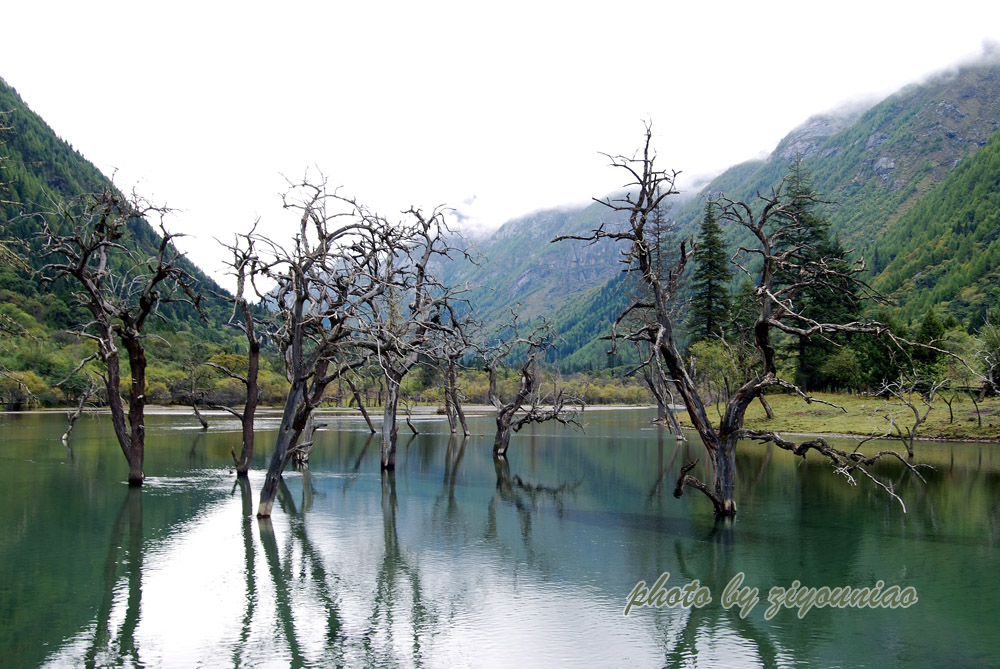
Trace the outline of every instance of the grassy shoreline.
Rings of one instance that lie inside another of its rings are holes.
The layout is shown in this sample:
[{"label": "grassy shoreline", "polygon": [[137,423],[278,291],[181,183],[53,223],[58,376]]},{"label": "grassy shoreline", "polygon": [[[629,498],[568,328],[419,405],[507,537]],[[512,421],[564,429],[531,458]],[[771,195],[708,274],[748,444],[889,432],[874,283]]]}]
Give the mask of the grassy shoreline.
[{"label": "grassy shoreline", "polygon": [[[897,424],[904,428],[913,425],[914,417],[910,409],[898,403],[886,405],[882,398],[863,395],[847,395],[820,393],[814,397],[835,406],[818,403],[807,403],[796,395],[768,395],[768,401],[773,409],[774,419],[768,420],[759,402],[752,403],[746,414],[745,427],[791,434],[860,436],[885,435],[892,428],[886,417],[887,412],[894,413]],[[993,442],[1000,441],[1000,398],[988,398],[979,404],[979,418],[974,404],[968,396],[955,395],[950,412],[944,399],[936,398],[925,422],[918,427],[918,440],[984,441]],[[916,397],[915,402],[922,417],[926,411],[926,406]]]},{"label": "grassy shoreline", "polygon": [[[909,409],[898,404],[886,408],[883,399],[864,395],[848,395],[820,393],[814,397],[830,404],[808,403],[794,395],[768,395],[768,401],[773,408],[774,419],[768,420],[759,402],[752,403],[746,414],[745,428],[773,431],[790,435],[813,435],[855,437],[867,437],[887,434],[891,424],[884,418],[887,409],[896,414],[896,422],[902,426],[913,425],[913,415]],[[938,398],[918,432],[918,440],[938,440],[1000,442],[1000,397],[988,398],[979,404],[979,418],[974,403],[966,396],[956,396],[952,402],[951,413],[944,399]],[[147,408],[147,414],[191,414],[191,407],[180,405],[152,405]],[[618,405],[588,405],[584,412],[644,409],[653,408],[647,405]],[[320,415],[361,415],[356,409],[326,407],[319,410]],[[493,407],[486,405],[470,405],[464,408],[469,416],[493,414]],[[414,416],[426,417],[437,414],[438,407],[434,405],[419,405],[412,408]],[[8,413],[65,413],[67,408],[50,408]],[[714,422],[723,406],[708,407],[709,416]],[[375,420],[381,419],[381,408],[373,407],[368,410]],[[264,415],[280,411],[280,407],[259,407]],[[684,411],[677,416],[683,426],[691,428]],[[206,416],[225,412],[202,409]],[[90,409],[85,413],[106,413],[106,409]],[[926,407],[918,401],[922,416]]]}]

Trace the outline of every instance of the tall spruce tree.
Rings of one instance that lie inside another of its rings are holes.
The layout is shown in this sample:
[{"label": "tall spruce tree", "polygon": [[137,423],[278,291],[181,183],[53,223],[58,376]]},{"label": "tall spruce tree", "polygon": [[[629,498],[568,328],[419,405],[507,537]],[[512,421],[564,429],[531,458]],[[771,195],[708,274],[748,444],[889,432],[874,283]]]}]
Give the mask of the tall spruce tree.
[{"label": "tall spruce tree", "polygon": [[723,236],[714,211],[715,205],[709,202],[706,206],[699,234],[694,260],[691,332],[694,341],[716,336],[723,332],[730,318],[730,305],[729,284],[731,280],[730,262]]},{"label": "tall spruce tree", "polygon": [[[790,166],[786,179],[787,191],[798,204],[792,214],[794,221],[787,221],[789,228],[780,246],[780,250],[789,252],[796,260],[787,266],[794,267],[795,275],[785,275],[789,270],[779,269],[776,273],[776,284],[791,283],[801,280],[798,274],[805,268],[824,266],[835,270],[834,277],[840,277],[849,265],[848,253],[837,237],[831,235],[829,221],[814,208],[821,200],[812,188],[810,175],[802,163],[801,157],[797,157]],[[821,282],[815,283],[801,292],[795,305],[803,316],[819,321],[850,322],[859,316],[860,302],[851,286],[842,280],[843,285],[836,286]],[[800,336],[795,339],[796,371],[796,384],[808,391],[828,388],[835,383],[825,368],[828,359],[843,346],[849,343],[849,334],[821,338]]]},{"label": "tall spruce tree", "polygon": [[[942,346],[941,340],[947,330],[946,326],[938,316],[934,308],[930,307],[925,314],[923,320],[914,332],[916,341],[922,344],[938,347]],[[941,353],[932,349],[921,348],[914,351],[913,357],[917,367],[916,372],[926,380],[936,380],[944,373]]]}]

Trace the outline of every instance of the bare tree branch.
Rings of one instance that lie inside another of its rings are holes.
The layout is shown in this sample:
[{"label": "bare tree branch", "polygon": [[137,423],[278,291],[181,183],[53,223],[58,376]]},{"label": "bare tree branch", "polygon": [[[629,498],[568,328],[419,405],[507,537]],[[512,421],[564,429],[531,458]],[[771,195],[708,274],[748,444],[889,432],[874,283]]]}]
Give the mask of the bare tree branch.
[{"label": "bare tree branch", "polygon": [[[157,316],[160,304],[171,302],[187,302],[204,317],[194,279],[182,266],[173,242],[178,236],[167,231],[163,222],[170,209],[153,205],[139,196],[124,197],[109,185],[100,192],[87,195],[76,201],[56,203],[54,211],[37,215],[44,244],[42,254],[48,261],[40,273],[43,284],[63,277],[72,280],[81,288],[76,297],[92,314],[93,320],[77,331],[78,336],[93,339],[98,345],[96,356],[106,368],[104,378],[116,436],[128,463],[130,485],[142,485],[145,436],[144,413],[146,393],[145,323],[150,316]],[[142,256],[132,237],[134,228],[149,217],[158,220],[160,239],[153,256]],[[119,344],[126,350],[131,378],[127,417],[120,389]],[[78,372],[88,360],[84,360],[73,373]]]},{"label": "bare tree branch", "polygon": [[[493,454],[497,457],[504,457],[508,449],[511,435],[526,425],[554,420],[562,424],[577,427],[582,427],[576,419],[576,414],[568,411],[568,406],[577,405],[583,410],[584,403],[581,399],[568,396],[554,383],[552,393],[547,395],[539,392],[537,361],[553,343],[555,334],[551,327],[544,321],[528,335],[520,335],[517,309],[511,309],[511,321],[498,335],[495,343],[480,347],[480,352],[486,363],[485,369],[489,378],[489,399],[496,409],[497,429],[494,440]],[[501,398],[498,381],[499,369],[519,348],[524,356],[519,372],[519,383],[513,397],[506,401]],[[504,330],[509,331],[508,337],[501,336]]]}]

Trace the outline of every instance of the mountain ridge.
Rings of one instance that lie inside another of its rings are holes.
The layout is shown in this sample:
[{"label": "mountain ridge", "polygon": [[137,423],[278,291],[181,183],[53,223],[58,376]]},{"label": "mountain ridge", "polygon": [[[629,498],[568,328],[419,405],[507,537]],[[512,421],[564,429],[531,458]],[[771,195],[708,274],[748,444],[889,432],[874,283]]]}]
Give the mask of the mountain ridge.
[{"label": "mountain ridge", "polygon": [[[720,195],[748,202],[779,184],[793,159],[800,157],[815,190],[826,203],[818,208],[829,220],[832,232],[858,255],[874,261],[867,277],[878,286],[892,287],[898,311],[907,321],[920,317],[929,304],[928,266],[923,266],[925,282],[914,284],[911,294],[878,276],[897,255],[888,245],[903,241],[889,233],[893,226],[940,186],[958,167],[973,159],[1000,129],[1000,59],[992,56],[928,78],[920,84],[910,84],[866,109],[817,114],[789,132],[767,158],[745,161],[724,171],[687,202],[673,208],[671,213],[679,236],[693,237],[700,222],[705,202]],[[598,337],[608,334],[608,326],[597,317],[607,309],[585,301],[556,308],[553,318],[592,333],[592,342],[582,343],[577,351],[564,351],[566,361],[582,357],[567,368],[600,366],[600,353],[607,343],[596,344]],[[974,304],[951,299],[941,306],[956,309],[955,315],[972,327],[981,320],[985,297],[996,293],[989,285],[960,286],[952,273],[953,297],[964,290],[978,297]],[[746,230],[727,229],[726,234],[731,248],[748,241]],[[928,245],[937,241],[911,233]],[[990,274],[980,272],[977,281],[988,281]],[[595,296],[605,288],[589,287]],[[906,226],[916,228],[918,221],[909,221]],[[589,355],[578,352],[589,348]]]},{"label": "mountain ridge", "polygon": [[[918,234],[921,201],[939,189],[955,171],[990,142],[1000,126],[1000,58],[992,56],[905,87],[876,103],[813,115],[782,138],[768,157],[738,163],[719,174],[699,190],[667,198],[677,235],[693,237],[707,200],[722,193],[734,199],[752,200],[756,192],[775,187],[797,156],[811,175],[813,188],[829,203],[820,207],[835,234],[858,253],[872,259],[871,279],[905,303],[899,309],[908,318],[915,317],[904,301],[926,304],[925,291],[934,289],[917,281],[910,294],[900,292],[905,283],[878,278],[882,271],[900,272],[906,256],[916,253],[905,242],[920,238],[928,247],[940,241]],[[602,367],[606,343],[599,342],[625,292],[621,282],[621,244],[549,243],[559,235],[582,235],[599,226],[625,225],[625,217],[596,202],[585,205],[541,209],[513,219],[474,244],[481,256],[476,263],[455,262],[439,267],[447,284],[471,286],[466,296],[475,307],[477,317],[493,328],[509,319],[510,308],[517,308],[524,323],[543,316],[565,327],[564,339],[550,361],[567,360],[573,368]],[[31,236],[16,223],[20,206],[94,190],[109,181],[66,142],[62,140],[0,79],[0,108],[13,110],[0,181],[7,182],[11,194],[0,207],[5,235]],[[950,273],[953,290],[945,305],[966,321],[974,321],[984,299],[994,294],[989,286],[964,286]],[[970,234],[982,235],[982,225],[953,225],[949,232],[957,249]],[[193,264],[190,271],[214,291],[222,291]],[[741,241],[741,230],[727,230],[730,245]],[[888,234],[899,220],[911,234]],[[977,300],[956,300],[963,289],[980,296]],[[930,276],[925,257],[921,276]],[[5,277],[15,277],[10,268],[1,268]],[[38,314],[43,321],[48,317],[43,304]],[[977,175],[993,167],[975,167]],[[932,216],[942,217],[940,204]]]}]

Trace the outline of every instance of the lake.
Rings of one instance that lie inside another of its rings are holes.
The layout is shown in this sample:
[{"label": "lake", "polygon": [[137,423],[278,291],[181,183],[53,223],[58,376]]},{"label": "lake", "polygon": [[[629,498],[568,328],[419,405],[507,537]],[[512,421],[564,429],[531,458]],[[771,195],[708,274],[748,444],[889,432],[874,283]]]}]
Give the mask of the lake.
[{"label": "lake", "polygon": [[[707,498],[691,489],[678,501],[671,495],[681,465],[701,457],[700,477],[706,476],[701,445],[680,443],[651,424],[652,410],[586,411],[584,433],[545,424],[514,434],[506,467],[491,458],[491,417],[475,418],[470,440],[451,437],[443,418],[424,418],[414,439],[402,427],[395,473],[380,473],[378,444],[355,418],[327,417],[307,470],[286,472],[272,519],[260,522],[253,516],[277,417],[258,421],[258,451],[248,485],[235,482],[229,451],[241,441],[237,421],[215,414],[205,434],[190,415],[149,415],[144,488],[126,486],[127,467],[106,415],[81,418],[68,448],[59,441],[66,421],[61,414],[0,414],[0,662],[5,666],[665,666],[998,666],[1000,458],[998,444],[917,443],[917,460],[934,466],[922,484],[898,463],[882,462],[875,471],[895,486],[908,511],[867,481],[852,486],[817,457],[802,461],[784,451],[748,443],[738,453],[737,521],[716,524]],[[822,588],[879,589],[875,606],[805,606],[807,597],[824,604]],[[661,579],[650,606],[643,606],[636,584]],[[783,588],[788,606],[771,607],[772,588]],[[741,616],[738,587],[758,590],[757,604],[747,591]],[[907,588],[916,600],[888,609]]]}]

